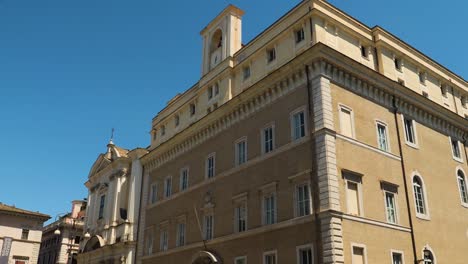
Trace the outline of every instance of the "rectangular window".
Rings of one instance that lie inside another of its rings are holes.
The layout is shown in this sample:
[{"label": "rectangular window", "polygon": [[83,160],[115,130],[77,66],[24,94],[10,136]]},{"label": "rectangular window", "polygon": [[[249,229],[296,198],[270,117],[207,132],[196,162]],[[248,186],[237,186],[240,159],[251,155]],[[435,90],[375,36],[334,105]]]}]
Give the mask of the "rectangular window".
[{"label": "rectangular window", "polygon": [[262,153],[266,154],[267,153],[271,152],[274,148],[274,134],[273,126],[269,126],[271,127],[264,128],[262,131]]},{"label": "rectangular window", "polygon": [[184,223],[178,223],[177,228],[177,236],[176,245],[177,247],[184,246],[185,244],[185,240],[186,224]]},{"label": "rectangular window", "polygon": [[359,197],[358,184],[358,183],[350,181],[348,181],[347,184],[347,205],[348,213],[351,214],[356,215],[360,215]]},{"label": "rectangular window", "polygon": [[386,212],[387,222],[395,224],[397,223],[397,210],[396,205],[395,194],[394,193],[385,191],[385,200]]},{"label": "rectangular window", "polygon": [[155,183],[151,185],[150,196],[150,200],[151,204],[152,204],[156,203],[157,199],[157,184]]},{"label": "rectangular window", "polygon": [[167,251],[168,249],[168,230],[166,229],[161,229],[160,240],[160,251]]},{"label": "rectangular window", "polygon": [[362,192],[361,188],[362,182],[362,175],[346,171],[341,171],[346,184],[346,199],[347,213],[350,214],[363,216],[362,203]]},{"label": "rectangular window", "polygon": [[176,127],[179,126],[180,122],[180,117],[177,113],[174,118],[174,122]]},{"label": "rectangular window", "polygon": [[425,72],[421,72],[420,70],[419,75],[419,79],[420,83],[425,85],[426,80],[426,76]]},{"label": "rectangular window", "polygon": [[461,156],[460,145],[458,140],[453,140],[455,139],[450,138],[452,152],[453,158],[457,160],[461,160]]},{"label": "rectangular window", "polygon": [[247,264],[247,257],[243,256],[241,257],[236,257],[234,261],[234,264]]},{"label": "rectangular window", "polygon": [[365,58],[368,58],[368,48],[362,45],[361,46],[361,56]]},{"label": "rectangular window", "polygon": [[151,255],[153,250],[153,245],[154,241],[153,234],[150,232],[147,233],[146,247],[146,251],[147,255]]},{"label": "rectangular window", "polygon": [[400,71],[402,70],[402,60],[399,58],[394,58],[394,62],[395,68],[396,69]]},{"label": "rectangular window", "polygon": [[251,73],[250,66],[243,67],[243,71],[242,69],[243,75],[243,80],[248,80],[246,79],[250,78]]},{"label": "rectangular window", "polygon": [[237,205],[234,210],[234,214],[235,224],[234,222],[235,228],[235,232],[243,232],[247,230],[247,207],[246,202],[242,202]]},{"label": "rectangular window", "polygon": [[22,233],[21,238],[23,240],[28,240],[29,236],[29,230],[27,229],[22,229]]},{"label": "rectangular window", "polygon": [[211,99],[213,96],[213,86],[210,86],[207,91],[208,99]]},{"label": "rectangular window", "polygon": [[377,123],[377,127],[378,145],[379,149],[383,150],[384,151],[389,151],[389,149],[387,127],[385,124],[381,123]]},{"label": "rectangular window", "polygon": [[404,122],[405,138],[405,139],[407,143],[408,143],[411,145],[416,145],[416,138],[415,129],[414,120],[405,117],[403,118]]},{"label": "rectangular window", "polygon": [[268,49],[267,52],[267,62],[269,63],[273,62],[276,58],[276,52],[275,48],[270,48],[272,49]]},{"label": "rectangular window", "polygon": [[344,106],[340,106],[339,121],[340,119],[340,130],[343,135],[349,137],[354,138],[354,125],[353,114],[351,109]]},{"label": "rectangular window", "polygon": [[296,186],[296,198],[297,206],[296,204],[297,216],[299,217],[303,216],[310,215],[311,211],[311,204],[310,193],[309,184],[304,184],[302,185]]},{"label": "rectangular window", "polygon": [[236,165],[240,165],[246,162],[247,158],[247,140],[245,138],[238,140],[236,143],[235,155],[236,157],[235,163]]},{"label": "rectangular window", "polygon": [[295,31],[295,38],[296,44],[297,44],[301,42],[305,39],[304,29],[303,28],[299,28],[301,29]]},{"label": "rectangular window", "polygon": [[301,112],[294,113],[292,116],[292,136],[293,140],[295,140],[305,137],[305,115],[304,111],[299,111]]},{"label": "rectangular window", "polygon": [[212,154],[211,155],[210,154],[206,160],[206,178],[213,178],[215,175],[215,156],[216,155]]},{"label": "rectangular window", "polygon": [[182,168],[180,172],[180,191],[183,191],[187,189],[188,187],[189,176],[189,172],[188,168]]},{"label": "rectangular window", "polygon": [[214,85],[214,94],[215,96],[219,94],[219,85],[220,84],[216,83]]},{"label": "rectangular window", "polygon": [[191,103],[189,107],[190,115],[191,116],[195,115],[196,111],[196,107],[194,103]]},{"label": "rectangular window", "polygon": [[212,215],[206,215],[204,216],[204,220],[203,231],[205,240],[209,240],[213,239],[214,227],[214,216]]},{"label": "rectangular window", "polygon": [[263,199],[263,211],[264,209],[263,216],[263,224],[268,225],[276,223],[276,195],[274,194],[269,194],[268,196],[264,196]]},{"label": "rectangular window", "polygon": [[403,255],[401,253],[393,252],[392,253],[392,264],[403,264]]},{"label": "rectangular window", "polygon": [[100,203],[99,208],[98,219],[102,219],[104,216],[105,200],[105,195],[102,195],[100,198]]},{"label": "rectangular window", "polygon": [[297,263],[300,264],[312,264],[313,262],[312,246],[308,245],[306,246],[304,246],[298,247],[297,254],[298,252],[298,259]]},{"label": "rectangular window", "polygon": [[161,132],[161,136],[164,136],[166,133],[166,129],[164,124],[163,127],[162,125],[160,130]]},{"label": "rectangular window", "polygon": [[164,198],[167,198],[171,196],[172,194],[172,177],[168,176],[170,177],[166,177],[164,181]]},{"label": "rectangular window", "polygon": [[352,264],[366,264],[365,259],[365,253],[364,248],[355,246],[353,246],[352,251]]},{"label": "rectangular window", "polygon": [[264,264],[277,264],[277,259],[276,252],[266,252],[268,253],[264,253]]}]

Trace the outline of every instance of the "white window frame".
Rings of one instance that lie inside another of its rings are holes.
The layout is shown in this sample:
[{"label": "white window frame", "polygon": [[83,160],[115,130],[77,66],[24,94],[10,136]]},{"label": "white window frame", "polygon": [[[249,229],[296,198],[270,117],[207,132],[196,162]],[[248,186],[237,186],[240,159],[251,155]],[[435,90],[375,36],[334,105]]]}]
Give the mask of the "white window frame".
[{"label": "white window frame", "polygon": [[[235,202],[234,211],[234,233],[240,233],[244,232],[248,230],[248,206],[246,198]],[[239,224],[238,218],[239,220],[239,214],[237,214],[237,208],[240,208],[241,206],[245,207],[245,229],[241,231],[239,229]]]},{"label": "white window frame", "polygon": [[[384,188],[382,188],[384,201],[385,214],[386,218],[386,222],[390,224],[395,224],[395,225],[399,224],[399,212],[397,198],[397,193],[387,190]],[[387,203],[386,197],[387,193],[393,195],[394,206],[395,214],[395,222],[390,222],[389,219]]]},{"label": "white window frame", "polygon": [[165,228],[161,228],[160,233],[160,251],[167,251],[169,248],[169,231],[167,227],[163,227]]},{"label": "white window frame", "polygon": [[236,263],[240,260],[243,260],[244,262],[244,264],[247,264],[247,256],[237,256],[239,257],[235,257],[234,260],[234,264],[238,264]]},{"label": "white window frame", "polygon": [[304,244],[306,245],[301,245],[296,247],[296,263],[299,264],[300,264],[300,251],[304,249],[310,249],[311,251],[311,264],[314,264],[314,251],[313,244]]},{"label": "white window frame", "polygon": [[[413,200],[415,208],[416,217],[422,219],[426,220],[430,220],[430,215],[428,203],[428,196],[427,189],[425,185],[423,177],[418,173],[414,172],[411,177],[411,187],[413,196]],[[422,186],[421,186],[423,193],[424,204],[425,214],[418,213],[416,199],[416,194],[414,190],[414,180],[415,176],[419,178]]]},{"label": "white window frame", "polygon": [[[273,122],[270,123],[261,128],[260,132],[261,136],[261,152],[263,155],[266,154],[273,152],[276,148],[275,135],[275,123]],[[272,149],[268,152],[265,151],[266,141],[266,137],[265,132],[266,129],[271,129],[272,133]]]},{"label": "white window frame", "polygon": [[[297,108],[293,111],[290,114],[290,125],[291,141],[297,141],[307,137],[308,133],[308,121],[307,123],[308,117],[306,109],[306,106],[302,106],[298,108]],[[304,136],[297,138],[295,138],[295,128],[294,117],[297,113],[298,114],[302,112],[304,116]]]},{"label": "white window frame", "polygon": [[[272,225],[277,223],[278,222],[277,217],[277,194],[275,190],[274,192],[272,192],[264,193],[262,196],[262,225]],[[265,204],[265,199],[273,196],[274,200],[273,215],[272,223],[267,223],[267,214]]]},{"label": "white window frame", "polygon": [[352,250],[356,247],[357,248],[362,248],[363,250],[364,264],[368,264],[367,253],[367,249],[366,245],[352,242],[350,246],[351,248],[351,252],[350,250],[351,256],[351,264],[356,264],[352,262],[353,256],[353,254],[354,250]]},{"label": "white window frame", "polygon": [[[351,182],[357,184],[358,199],[359,213],[357,216],[363,217],[364,215],[363,196],[362,179],[363,175],[361,174],[345,170],[347,171],[342,171],[342,176],[344,180],[345,185],[346,211],[347,214],[354,215],[349,212],[348,203],[348,190],[348,183]],[[355,179],[359,179],[358,181],[354,180]]]},{"label": "white window frame", "polygon": [[339,113],[340,131],[341,134],[344,135],[342,125],[344,121],[342,115],[342,111],[343,109],[349,112],[350,112],[351,124],[351,138],[355,139],[356,138],[355,127],[355,118],[353,109],[350,107],[341,103],[338,104]]},{"label": "white window frame", "polygon": [[158,200],[158,184],[159,183],[155,182],[151,184],[150,189],[150,194],[149,198],[150,204],[155,204]]},{"label": "white window frame", "polygon": [[[214,239],[214,213],[207,213],[203,215],[203,236],[204,240],[208,241]],[[210,217],[212,218],[211,222],[210,237],[208,237],[208,225],[207,218]]]},{"label": "white window frame", "polygon": [[[252,69],[250,63],[242,67],[242,82],[249,80],[251,77],[252,72],[251,71]],[[249,73],[247,77],[246,75],[247,71]]]},{"label": "white window frame", "polygon": [[458,189],[459,194],[461,203],[462,206],[468,208],[468,202],[466,202],[463,200],[462,191],[459,179],[458,178],[458,172],[461,172],[464,178],[464,182],[465,186],[464,186],[467,197],[468,195],[468,185],[466,173],[464,171],[461,167],[462,166],[458,166],[455,173]]},{"label": "white window frame", "polygon": [[[404,136],[405,142],[408,146],[418,149],[419,147],[418,135],[417,130],[416,122],[413,118],[405,117],[404,115],[400,115],[402,116],[402,120]],[[414,137],[414,143],[407,140],[408,134],[407,136],[406,128],[406,124],[405,119],[411,120],[412,121],[412,125]]]},{"label": "white window frame", "polygon": [[[190,172],[189,171],[189,167],[187,166],[182,168],[181,167],[179,174],[179,191],[181,192],[186,191],[189,187],[189,176]],[[184,190],[183,185],[183,180],[184,172],[186,172],[186,178],[187,176],[186,183],[186,187]]]},{"label": "white window frame", "polygon": [[[313,212],[312,200],[311,191],[311,186],[310,181],[306,181],[304,182],[300,182],[296,184],[295,183],[294,192],[294,216],[297,217],[305,217],[312,214]],[[303,187],[303,186],[307,186],[308,188],[309,210],[309,214],[306,214],[301,216],[300,213],[300,209],[298,193],[298,188]]]},{"label": "white window frame", "polygon": [[[163,197],[166,199],[170,198],[172,195],[172,184],[173,186],[172,176],[166,176],[164,180],[164,190]],[[167,185],[167,181],[170,180],[170,186]]]},{"label": "white window frame", "polygon": [[[243,164],[247,163],[248,159],[248,146],[247,137],[245,136],[236,140],[234,144],[235,150],[235,166],[239,166]],[[239,144],[241,143],[244,142],[245,144],[244,155],[244,159],[242,162],[240,159],[240,155]]]},{"label": "white window frame", "polygon": [[[391,151],[390,144],[389,129],[387,123],[384,122],[380,120],[376,120],[375,122],[377,141],[377,148],[381,150],[390,153]],[[379,125],[385,127],[386,145],[386,150],[382,149],[380,146],[380,140],[379,129]]]},{"label": "white window frame", "polygon": [[[275,44],[274,46],[272,46],[268,48],[266,48],[266,64],[269,65],[270,65],[276,62],[277,60],[277,49]],[[270,51],[273,51],[274,53],[274,58],[270,60]]]},{"label": "white window frame", "polygon": [[433,260],[432,264],[437,264],[438,262],[437,263],[437,258],[435,254],[433,249],[428,245],[425,245],[421,250],[421,256],[422,256],[421,258],[423,261],[420,263],[424,264],[424,252],[425,249],[430,251],[432,255],[433,259]]},{"label": "white window frame", "polygon": [[[99,196],[98,213],[98,220],[105,219],[106,217],[106,206],[107,202],[106,199],[106,194],[102,194]],[[101,208],[101,203],[103,203],[103,205]],[[102,202],[103,198],[105,200]]]},{"label": "white window frame", "polygon": [[[294,37],[294,42],[296,46],[301,45],[305,40],[306,35],[305,33],[305,29],[302,25],[299,27],[295,27],[293,31]],[[299,41],[298,39],[298,35],[297,35],[300,31],[302,37]]]},{"label": "white window frame", "polygon": [[279,263],[278,259],[277,250],[270,250],[272,251],[267,251],[263,253],[262,261],[264,263],[262,264],[266,264],[266,256],[273,255],[275,256],[275,264],[278,264]]},{"label": "white window frame", "polygon": [[396,250],[392,249],[390,251],[390,256],[391,264],[395,263],[392,261],[394,260],[393,257],[394,254],[400,254],[402,258],[402,263],[400,264],[405,264],[404,252],[400,250]]},{"label": "white window frame", "polygon": [[146,232],[147,239],[145,245],[146,255],[151,255],[153,252],[154,242],[154,238],[153,229],[151,228],[149,229],[147,229]]},{"label": "white window frame", "polygon": [[[462,152],[463,146],[459,140],[455,139],[453,139],[450,135],[449,138],[449,142],[452,155],[453,159],[456,161],[463,163],[463,156]],[[456,141],[458,148],[458,150],[460,157],[455,156],[454,150],[453,146],[452,141]]]},{"label": "white window frame", "polygon": [[[215,178],[216,174],[216,154],[215,152],[208,154],[205,160],[205,179],[210,179]],[[212,158],[213,158],[213,174],[210,178],[209,175],[209,159]]]},{"label": "white window frame", "polygon": [[[176,230],[176,246],[178,247],[185,246],[186,242],[186,230],[187,226],[185,221],[180,221],[177,223]],[[183,232],[181,232],[180,227],[182,224],[184,227]],[[181,238],[183,238],[183,241],[181,241]]]}]

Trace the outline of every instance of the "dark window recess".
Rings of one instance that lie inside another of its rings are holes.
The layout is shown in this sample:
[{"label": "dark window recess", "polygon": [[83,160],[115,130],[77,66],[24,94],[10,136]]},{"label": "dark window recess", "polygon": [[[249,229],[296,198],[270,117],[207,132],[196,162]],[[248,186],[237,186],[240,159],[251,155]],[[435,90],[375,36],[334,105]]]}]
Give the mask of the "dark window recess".
[{"label": "dark window recess", "polygon": [[121,219],[126,220],[127,220],[127,209],[123,208],[120,208],[120,215]]}]

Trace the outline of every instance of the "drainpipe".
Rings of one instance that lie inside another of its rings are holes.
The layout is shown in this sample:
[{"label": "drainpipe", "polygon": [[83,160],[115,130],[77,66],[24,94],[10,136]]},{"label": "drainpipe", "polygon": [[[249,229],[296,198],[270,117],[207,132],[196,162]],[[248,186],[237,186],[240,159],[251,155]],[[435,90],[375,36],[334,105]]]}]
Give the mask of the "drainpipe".
[{"label": "drainpipe", "polygon": [[[136,264],[137,262],[138,250],[139,242],[139,238],[140,228],[142,228],[140,224],[141,222],[141,211],[146,209],[142,207],[143,195],[143,190],[145,179],[145,169],[143,165],[144,164],[141,164],[142,168],[141,172],[142,174],[140,190],[139,205],[137,225],[135,237],[136,244],[135,245],[134,259],[133,263]],[[141,158],[140,156],[140,160],[141,162]]]},{"label": "drainpipe", "polygon": [[407,179],[403,153],[401,140],[400,135],[400,131],[398,119],[398,108],[396,105],[395,97],[393,97],[392,100],[393,109],[395,125],[396,126],[400,160],[402,171],[403,180],[405,192],[407,211],[409,218],[410,231],[412,244],[412,248],[414,260],[414,263],[416,264],[420,263],[418,261],[416,246],[414,230],[412,216],[412,214],[410,206],[410,200],[408,186],[406,179]]},{"label": "drainpipe", "polygon": [[306,90],[307,90],[308,106],[308,111],[310,132],[309,133],[310,137],[311,155],[312,160],[311,173],[311,192],[312,196],[313,208],[315,227],[315,237],[313,238],[316,249],[317,255],[318,263],[322,263],[323,254],[322,237],[321,231],[320,208],[319,190],[317,170],[317,159],[315,150],[316,148],[314,133],[315,118],[313,112],[313,102],[311,99],[311,92],[312,86],[309,77],[309,69],[306,64],[305,69],[307,81]]}]

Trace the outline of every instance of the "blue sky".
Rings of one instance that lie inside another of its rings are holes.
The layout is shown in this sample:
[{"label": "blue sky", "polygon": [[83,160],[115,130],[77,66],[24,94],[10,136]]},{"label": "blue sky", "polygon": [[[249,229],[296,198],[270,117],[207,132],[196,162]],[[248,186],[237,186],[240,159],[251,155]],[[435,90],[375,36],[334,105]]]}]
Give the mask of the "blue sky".
[{"label": "blue sky", "polygon": [[[243,39],[245,44],[300,1],[240,1],[218,1],[90,0],[71,1],[57,0],[0,0],[0,145],[3,149],[0,153],[0,202],[49,214],[53,217],[69,210],[71,200],[84,198],[88,195],[84,185],[90,169],[98,154],[105,151],[112,126],[116,129],[114,143],[126,148],[149,146],[151,120],[170,98],[194,84],[200,76],[201,46],[200,30],[230,2],[246,11],[243,21]],[[461,0],[453,1],[425,1],[424,5],[416,1],[375,1],[365,0],[343,1],[335,0],[330,2],[370,26],[380,25],[464,78],[468,78],[468,62],[466,20],[467,3]]]}]

